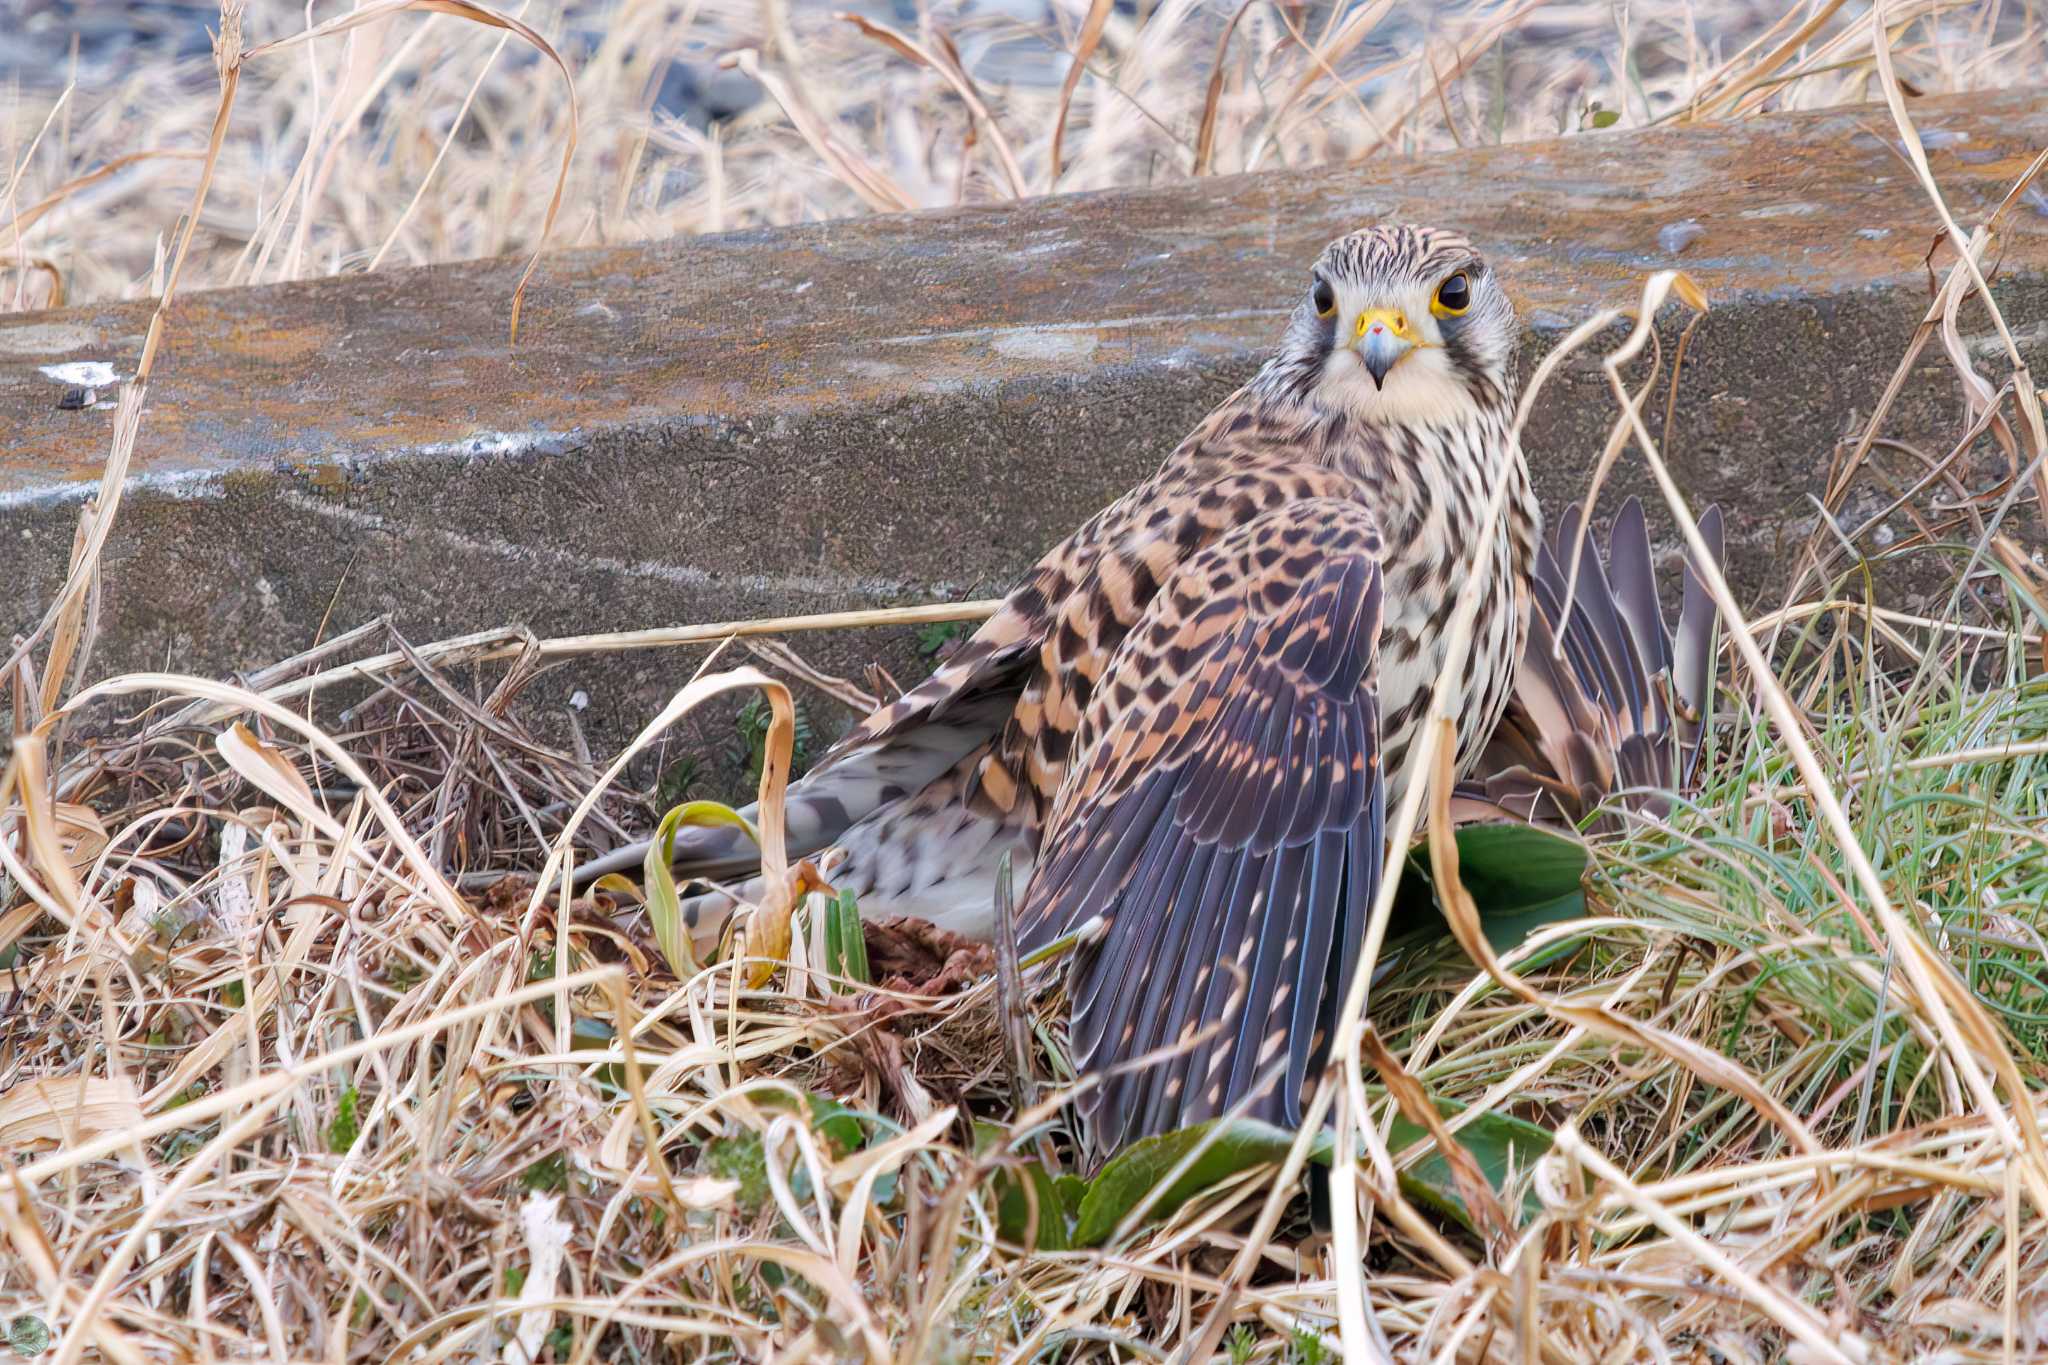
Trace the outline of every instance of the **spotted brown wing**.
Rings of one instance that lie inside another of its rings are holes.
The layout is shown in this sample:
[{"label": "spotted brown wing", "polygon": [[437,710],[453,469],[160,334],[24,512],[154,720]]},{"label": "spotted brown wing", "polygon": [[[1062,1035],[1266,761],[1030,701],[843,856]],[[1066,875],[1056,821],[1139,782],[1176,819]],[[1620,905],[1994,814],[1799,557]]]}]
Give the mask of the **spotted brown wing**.
[{"label": "spotted brown wing", "polygon": [[1384,863],[1384,803],[1374,682],[1382,608],[1379,536],[1370,514],[1352,502],[1314,498],[1262,514],[1195,556],[1177,571],[1096,680],[1081,734],[1080,757],[1058,795],[1022,915],[1021,938],[1028,951],[1101,917],[1107,927],[1080,959],[1071,980],[1073,1060],[1105,1080],[1080,1101],[1089,1144],[1099,1156],[1133,1139],[1211,1117],[1256,1091],[1250,1115],[1298,1124],[1305,1090],[1318,1074]]}]

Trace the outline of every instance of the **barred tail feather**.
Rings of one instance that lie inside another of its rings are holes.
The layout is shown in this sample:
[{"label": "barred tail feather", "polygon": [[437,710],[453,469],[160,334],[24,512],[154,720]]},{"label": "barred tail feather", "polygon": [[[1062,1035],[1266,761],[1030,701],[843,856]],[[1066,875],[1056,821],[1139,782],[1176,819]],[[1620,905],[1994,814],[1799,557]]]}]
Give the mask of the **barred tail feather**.
[{"label": "barred tail feather", "polygon": [[[1646,814],[1662,812],[1666,793],[1694,780],[1707,735],[1716,655],[1716,611],[1690,561],[1684,567],[1684,590],[1675,628],[1665,622],[1643,508],[1633,497],[1622,506],[1607,539],[1605,557],[1591,534],[1582,541],[1575,585],[1566,567],[1580,534],[1581,509],[1567,508],[1548,544],[1538,545],[1529,636],[1510,706],[1455,807],[1460,820],[1513,818],[1578,825],[1601,804],[1621,793],[1628,808]],[[1697,523],[1718,564],[1724,549],[1721,511],[1710,507]]]},{"label": "barred tail feather", "polygon": [[[789,788],[785,798],[786,845],[792,858],[813,855],[836,843],[847,831],[886,807],[915,796],[989,738],[1009,716],[1018,693],[1007,689],[979,695],[948,710],[944,718],[900,731],[888,738],[834,755]],[[751,874],[758,866],[758,851],[743,830],[722,827],[687,827],[677,832],[673,865],[680,877],[730,880]],[[575,882],[580,887],[610,872],[638,873],[651,842],[642,839],[577,867]],[[757,820],[758,804],[749,804],[741,813]]]}]

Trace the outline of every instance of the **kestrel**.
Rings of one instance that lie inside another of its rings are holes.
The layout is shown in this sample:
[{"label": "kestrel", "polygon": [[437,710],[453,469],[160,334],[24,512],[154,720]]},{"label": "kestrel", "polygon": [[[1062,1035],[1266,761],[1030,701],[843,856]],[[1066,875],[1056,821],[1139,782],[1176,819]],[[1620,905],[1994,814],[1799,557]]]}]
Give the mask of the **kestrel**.
[{"label": "kestrel", "polygon": [[[1384,816],[1416,775],[1408,761],[1437,677],[1456,667],[1457,771],[1468,772],[1502,721],[1528,631],[1541,520],[1513,428],[1518,322],[1500,279],[1462,235],[1403,225],[1360,230],[1329,244],[1309,271],[1277,352],[1140,483],[1049,552],[972,638],[926,681],[858,724],[788,795],[791,854],[836,850],[831,879],[874,910],[923,916],[963,935],[992,937],[995,868],[1007,852],[1022,886],[1019,939],[1027,952],[1089,926],[1069,979],[1075,1065],[1105,1078],[1079,1101],[1086,1144],[1094,1155],[1247,1103],[1250,1115],[1293,1126],[1318,1075],[1388,857]],[[750,874],[753,848],[729,830],[686,830],[677,866],[702,878]],[[1449,660],[1447,626],[1459,589],[1475,573],[1486,580],[1468,657]],[[583,878],[639,864],[644,844],[586,866]],[[1495,480],[1507,481],[1505,514],[1491,527],[1480,519]],[[1536,798],[1513,781],[1492,796],[1526,815]],[[733,904],[721,894],[689,902],[692,926]],[[1540,768],[1542,741],[1524,738]]]}]

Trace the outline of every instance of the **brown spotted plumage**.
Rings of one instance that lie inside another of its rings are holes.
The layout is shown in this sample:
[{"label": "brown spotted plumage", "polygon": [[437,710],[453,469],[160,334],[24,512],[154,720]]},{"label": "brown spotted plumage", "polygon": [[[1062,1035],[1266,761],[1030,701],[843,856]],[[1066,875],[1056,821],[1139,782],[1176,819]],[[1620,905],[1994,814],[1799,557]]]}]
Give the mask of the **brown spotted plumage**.
[{"label": "brown spotted plumage", "polygon": [[[1247,1103],[1251,1115],[1297,1122],[1362,938],[1365,914],[1386,865],[1384,814],[1412,777],[1407,760],[1436,678],[1450,665],[1446,626],[1460,587],[1476,572],[1486,583],[1457,701],[1459,772],[1471,768],[1505,710],[1527,631],[1540,518],[1512,431],[1515,318],[1501,283],[1460,235],[1389,226],[1342,237],[1316,261],[1277,354],[1139,484],[1050,551],[971,641],[924,683],[858,725],[790,795],[791,851],[830,851],[827,874],[877,912],[918,913],[964,933],[989,935],[995,865],[1007,851],[1024,886],[1019,929],[1027,951],[1090,925],[1071,974],[1072,1042],[1076,1064],[1105,1078],[1081,1100],[1085,1137],[1095,1153]],[[679,849],[680,865],[703,876],[744,874],[747,852],[728,832],[694,831]],[[1506,515],[1494,526],[1479,524],[1491,486],[1507,480]],[[632,848],[585,869],[585,876],[638,862]],[[691,903],[694,916],[731,904],[708,896]]]}]

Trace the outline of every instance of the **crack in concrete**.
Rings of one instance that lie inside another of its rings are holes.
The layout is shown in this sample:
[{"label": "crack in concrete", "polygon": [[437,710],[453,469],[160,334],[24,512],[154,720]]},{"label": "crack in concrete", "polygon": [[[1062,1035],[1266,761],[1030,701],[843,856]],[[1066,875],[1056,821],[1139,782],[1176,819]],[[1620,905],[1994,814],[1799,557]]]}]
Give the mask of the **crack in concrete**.
[{"label": "crack in concrete", "polygon": [[292,489],[283,489],[278,496],[287,505],[355,530],[416,537],[424,535],[452,549],[515,563],[539,561],[575,571],[589,571],[695,589],[739,590],[774,598],[808,597],[832,602],[857,597],[879,606],[909,598],[942,598],[962,592],[958,585],[917,583],[869,577],[765,573],[721,573],[693,566],[591,555],[539,545],[517,543],[492,536],[476,536],[440,527],[419,527]]},{"label": "crack in concrete", "polygon": [[1027,324],[999,326],[874,338],[873,345],[912,345],[939,342],[1025,336],[1038,334],[1128,330],[1137,328],[1174,324],[1212,324],[1216,322],[1287,317],[1292,311],[1287,308],[1246,308],[1195,313],[1156,314],[1095,321]]}]

